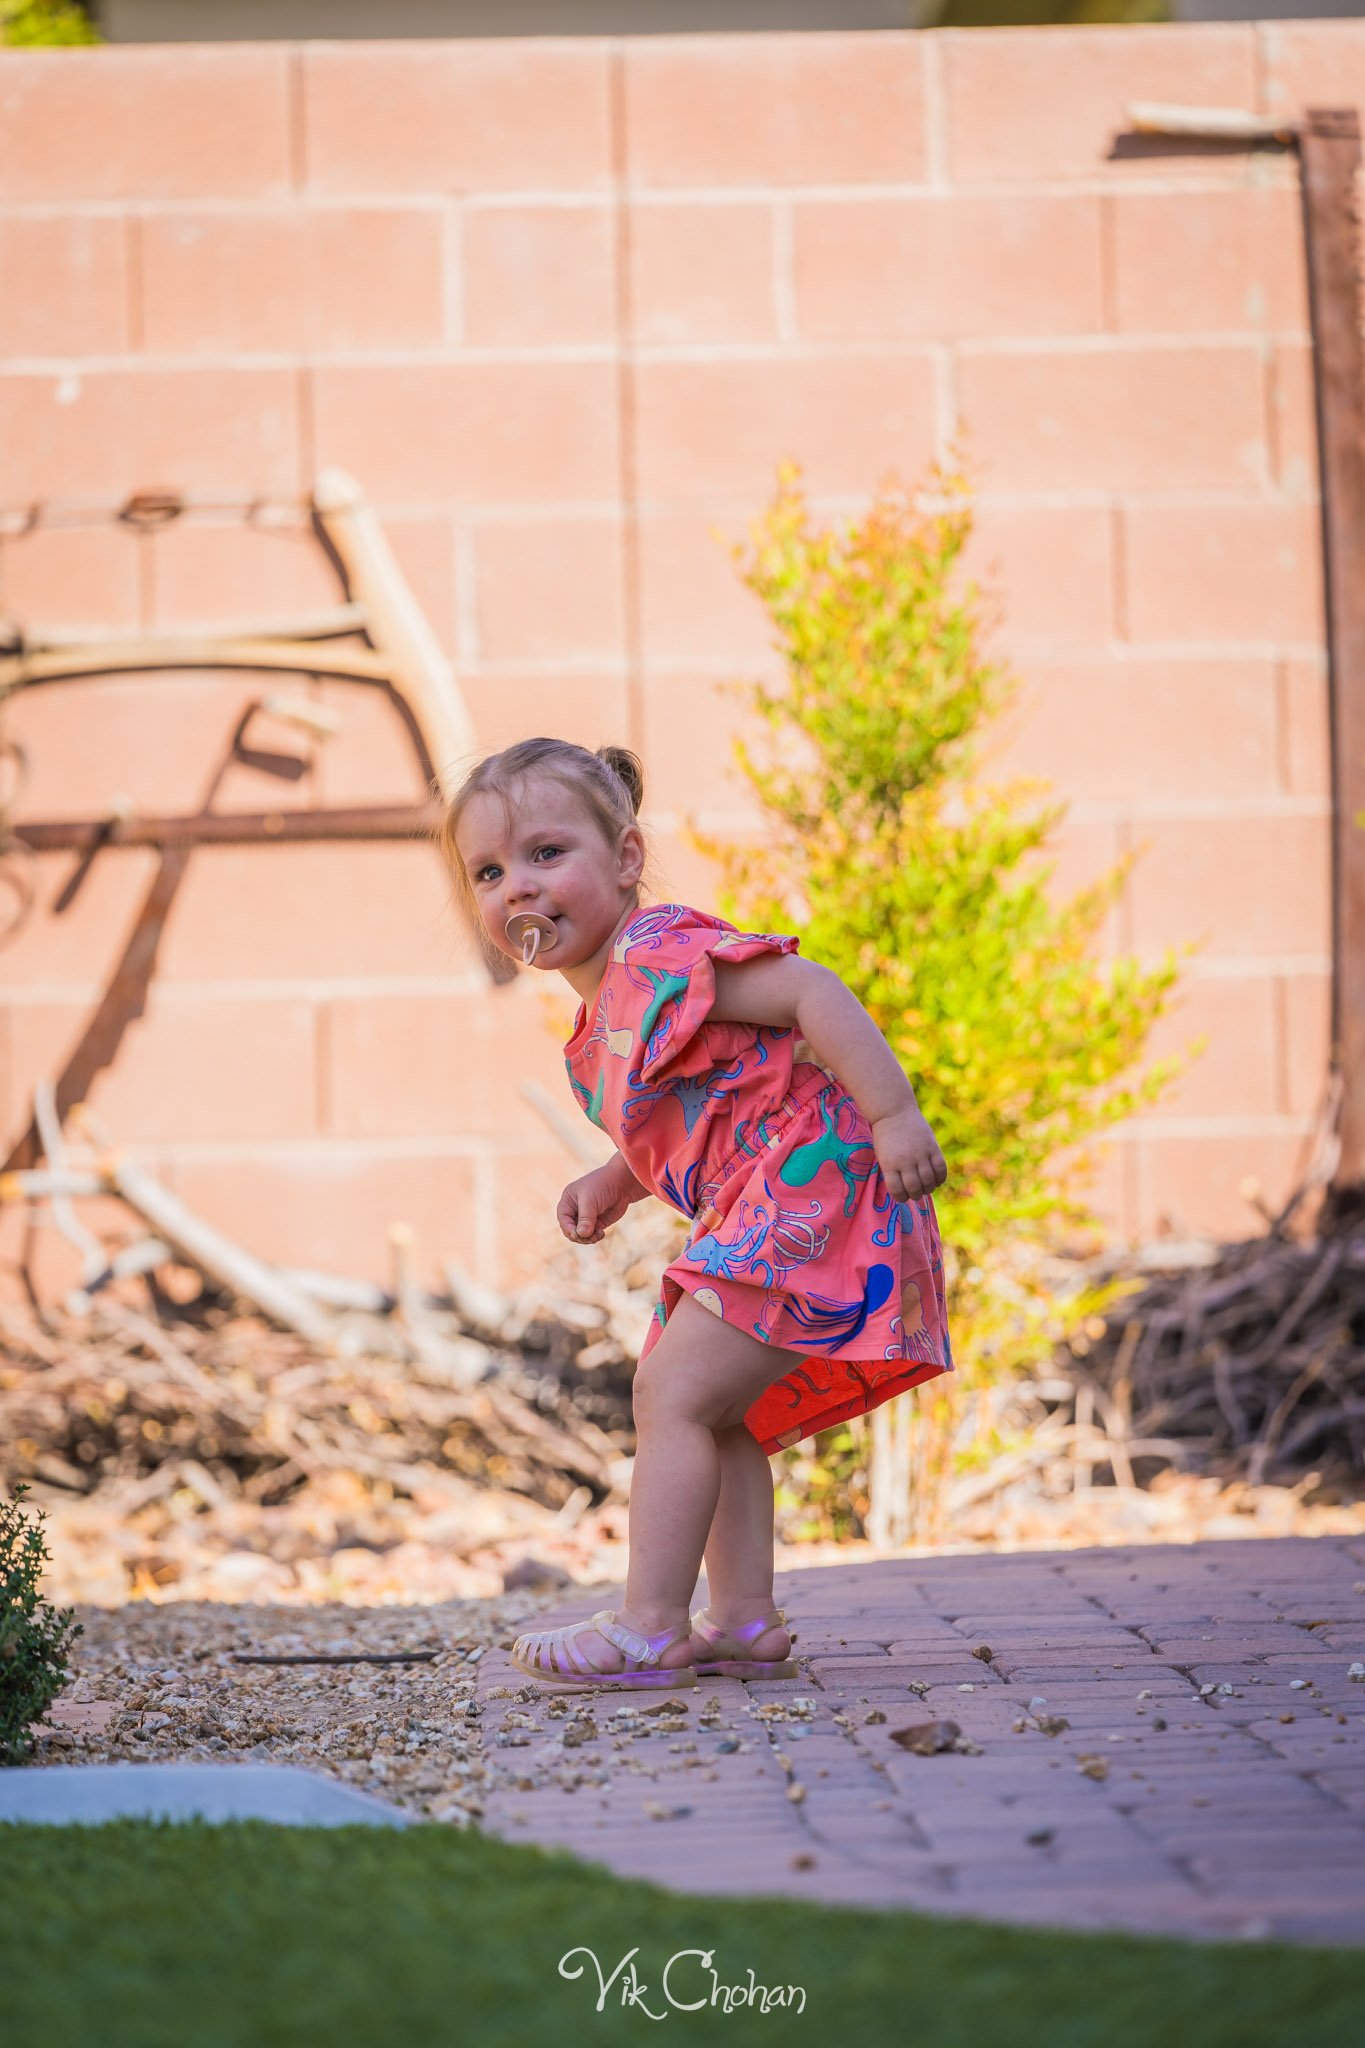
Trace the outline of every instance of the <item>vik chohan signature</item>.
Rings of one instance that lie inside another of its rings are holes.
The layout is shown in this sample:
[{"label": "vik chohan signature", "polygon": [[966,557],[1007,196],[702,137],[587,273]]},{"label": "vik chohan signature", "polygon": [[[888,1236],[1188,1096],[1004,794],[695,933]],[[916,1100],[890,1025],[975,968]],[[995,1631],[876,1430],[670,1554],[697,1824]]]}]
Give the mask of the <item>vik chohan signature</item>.
[{"label": "vik chohan signature", "polygon": [[[667,2006],[679,2011],[695,2011],[710,2006],[729,2012],[737,2007],[755,2008],[763,2013],[776,2009],[806,2010],[805,1987],[790,1985],[765,1986],[757,1983],[752,1967],[747,1970],[747,1983],[723,1984],[713,1966],[714,1950],[681,1950],[672,1955],[663,1966],[660,1993]],[[619,1984],[620,2005],[636,2007],[652,2019],[666,2019],[667,2010],[655,2010],[645,2001],[652,1987],[640,1980],[634,1960],[639,1953],[638,1945],[626,1953],[609,1976],[605,1976],[596,1954],[588,1947],[573,1948],[559,1960],[559,1975],[574,1981],[586,1975],[590,1966],[599,1986],[595,2010],[603,2011],[609,1993]]]}]

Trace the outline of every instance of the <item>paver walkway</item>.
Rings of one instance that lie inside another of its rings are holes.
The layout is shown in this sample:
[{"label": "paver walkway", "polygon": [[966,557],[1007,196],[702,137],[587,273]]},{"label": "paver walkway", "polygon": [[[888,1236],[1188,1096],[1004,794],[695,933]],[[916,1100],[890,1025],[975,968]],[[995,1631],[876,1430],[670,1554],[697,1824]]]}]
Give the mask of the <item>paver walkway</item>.
[{"label": "paver walkway", "polygon": [[[1365,1941],[1365,1683],[1348,1671],[1365,1660],[1365,1538],[1288,1539],[987,1556],[969,1555],[807,1569],[779,1576],[778,1597],[798,1635],[799,1680],[759,1684],[719,1681],[676,1693],[548,1694],[525,1684],[501,1650],[483,1659],[480,1697],[490,1770],[484,1827],[509,1839],[563,1847],[626,1873],[686,1891],[760,1893],[1014,1921],[1197,1936],[1351,1942]],[[951,1718],[971,1748],[919,1756],[896,1744],[896,1730]],[[549,1627],[619,1601],[621,1589],[596,1587],[535,1620]],[[1070,1725],[1048,1735],[1037,1717],[1061,1717]]]}]

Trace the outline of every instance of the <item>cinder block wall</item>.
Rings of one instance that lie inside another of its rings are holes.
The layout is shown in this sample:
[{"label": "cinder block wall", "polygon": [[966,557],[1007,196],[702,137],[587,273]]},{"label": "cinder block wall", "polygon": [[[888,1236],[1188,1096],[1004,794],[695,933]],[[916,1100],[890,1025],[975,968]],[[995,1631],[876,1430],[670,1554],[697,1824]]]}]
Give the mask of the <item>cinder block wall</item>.
[{"label": "cinder block wall", "polygon": [[[1111,952],[1203,941],[1165,1047],[1208,1034],[1209,1049],[1174,1096],[1115,1141],[1099,1192],[1115,1230],[1254,1228],[1238,1184],[1252,1175],[1277,1199],[1302,1152],[1325,1065],[1329,956],[1325,679],[1309,354],[1295,165],[1272,152],[1110,159],[1129,99],[1280,111],[1365,99],[1365,25],[1326,24],[605,41],[146,48],[4,55],[0,76],[0,502],[47,507],[36,529],[0,543],[4,611],[22,621],[131,627],[329,602],[336,586],[304,530],[201,516],[151,537],[71,518],[160,484],[204,500],[297,499],[322,464],[344,464],[367,486],[492,746],[541,729],[640,748],[665,893],[707,902],[710,884],[681,823],[754,829],[728,761],[738,712],[720,684],[771,667],[765,627],[716,538],[741,534],[786,455],[802,460],[819,510],[854,511],[887,468],[913,478],[964,429],[981,490],[974,570],[1000,597],[999,643],[1025,684],[1000,765],[1046,775],[1072,806],[1058,846],[1064,886],[1144,848],[1105,940]],[[507,1279],[535,1264],[568,1162],[517,1086],[564,1091],[558,1041],[574,1003],[546,978],[492,995],[450,918],[442,875],[420,847],[327,847],[201,850],[171,912],[150,1007],[92,1097],[104,1118],[197,1208],[265,1254],[359,1272],[382,1272],[385,1223],[414,1222],[427,1271],[442,1252]],[[249,687],[240,678],[169,676],[32,691],[8,717],[34,764],[19,816],[89,815],[121,791],[150,811],[196,804]],[[117,954],[155,863],[147,852],[109,852],[62,916],[52,909],[70,857],[42,860],[39,908],[0,959],[4,1126],[21,1129],[35,1076],[59,1067]],[[348,719],[295,785],[234,767],[218,802],[243,807],[415,797],[420,785],[400,732],[360,690],[308,684]],[[38,1270],[54,1283],[70,1269],[46,1232]],[[19,1232],[11,1213],[0,1241],[10,1285]]]}]

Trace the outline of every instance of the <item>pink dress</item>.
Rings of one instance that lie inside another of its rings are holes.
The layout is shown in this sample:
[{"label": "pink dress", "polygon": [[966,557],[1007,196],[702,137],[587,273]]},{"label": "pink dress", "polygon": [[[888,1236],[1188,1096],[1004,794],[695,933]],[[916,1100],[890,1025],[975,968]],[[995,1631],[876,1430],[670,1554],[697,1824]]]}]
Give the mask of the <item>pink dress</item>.
[{"label": "pink dress", "polygon": [[894,1201],[877,1164],[866,1119],[829,1070],[795,1056],[800,1043],[790,1029],[708,1021],[716,990],[712,959],[725,963],[798,951],[796,937],[741,933],[724,921],[675,903],[643,908],[619,933],[592,1013],[582,1004],[564,1052],[571,1085],[588,1118],[612,1138],[638,1180],[694,1222],[685,1248],[663,1273],[661,1298],[640,1357],[647,1357],[684,1291],[718,1317],[802,1359],[751,1404],[745,1424],[769,1455],[951,1369],[940,1240],[932,1200]]}]

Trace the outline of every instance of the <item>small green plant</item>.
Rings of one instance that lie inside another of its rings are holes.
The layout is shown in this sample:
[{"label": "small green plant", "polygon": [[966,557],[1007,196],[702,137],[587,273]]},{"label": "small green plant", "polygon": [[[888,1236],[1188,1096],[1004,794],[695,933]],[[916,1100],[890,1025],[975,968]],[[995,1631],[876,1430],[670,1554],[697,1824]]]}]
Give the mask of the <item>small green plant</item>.
[{"label": "small green plant", "polygon": [[0,1764],[19,1763],[32,1751],[31,1727],[41,1719],[65,1682],[69,1647],[83,1629],[70,1610],[54,1610],[40,1597],[39,1582],[48,1554],[41,1528],[41,1510],[35,1522],[23,1512],[22,1498],[30,1489],[19,1481],[9,1502],[0,1501]]},{"label": "small green plant", "polygon": [[741,576],[767,610],[785,673],[781,685],[737,685],[772,735],[761,762],[742,740],[735,754],[763,817],[763,832],[744,844],[692,836],[721,865],[723,912],[750,929],[796,931],[807,954],[835,969],[863,1002],[900,1060],[950,1165],[939,1198],[957,1373],[920,1390],[916,1416],[937,1418],[938,1445],[921,1444],[916,1459],[920,1488],[931,1495],[951,1472],[947,1438],[964,1395],[1043,1362],[1056,1342],[1105,1303],[1096,1289],[1065,1296],[1046,1278],[1046,1257],[1064,1241],[1097,1232],[1083,1189],[1094,1162],[1088,1141],[1156,1097],[1180,1065],[1174,1060],[1133,1071],[1176,978],[1176,962],[1098,961],[1097,933],[1126,876],[1127,862],[1066,902],[1052,894],[1048,839],[1066,806],[1040,802],[1038,783],[984,784],[978,773],[982,737],[1015,692],[1008,670],[980,653],[979,592],[961,570],[972,521],[967,480],[935,466],[919,491],[884,484],[864,516],[838,531],[811,521],[797,468],[783,468],[774,500],[735,553]]},{"label": "small green plant", "polygon": [[917,0],[915,28],[972,28],[1169,22],[1173,17],[1171,0]]},{"label": "small green plant", "polygon": [[18,47],[70,46],[100,43],[102,39],[86,8],[69,0],[0,0],[0,45]]}]

